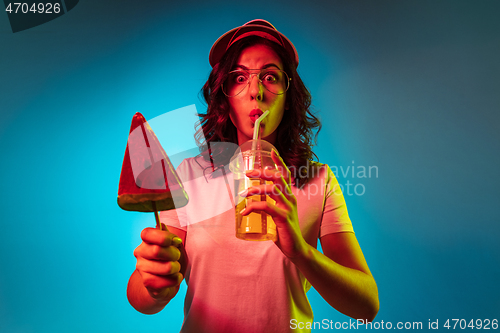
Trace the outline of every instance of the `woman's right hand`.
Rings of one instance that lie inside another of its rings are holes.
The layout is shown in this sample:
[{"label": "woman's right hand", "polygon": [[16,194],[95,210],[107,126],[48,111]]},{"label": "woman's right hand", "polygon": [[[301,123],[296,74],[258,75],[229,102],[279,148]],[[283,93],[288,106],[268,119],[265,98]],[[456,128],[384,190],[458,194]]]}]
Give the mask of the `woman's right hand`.
[{"label": "woman's right hand", "polygon": [[181,255],[179,248],[182,243],[182,239],[167,230],[163,230],[152,228],[145,228],[141,233],[142,243],[134,250],[134,255],[137,259],[136,268],[140,275],[144,286],[147,290],[151,297],[159,301],[168,300],[174,297],[183,278],[180,261]]}]

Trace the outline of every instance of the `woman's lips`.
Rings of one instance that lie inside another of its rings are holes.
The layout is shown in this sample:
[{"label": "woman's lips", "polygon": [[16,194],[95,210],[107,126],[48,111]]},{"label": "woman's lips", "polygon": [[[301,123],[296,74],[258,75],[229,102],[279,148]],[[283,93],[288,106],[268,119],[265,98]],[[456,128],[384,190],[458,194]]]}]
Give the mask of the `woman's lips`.
[{"label": "woman's lips", "polygon": [[263,111],[259,109],[254,109],[250,112],[249,116],[252,122],[255,123],[258,118],[263,114]]}]

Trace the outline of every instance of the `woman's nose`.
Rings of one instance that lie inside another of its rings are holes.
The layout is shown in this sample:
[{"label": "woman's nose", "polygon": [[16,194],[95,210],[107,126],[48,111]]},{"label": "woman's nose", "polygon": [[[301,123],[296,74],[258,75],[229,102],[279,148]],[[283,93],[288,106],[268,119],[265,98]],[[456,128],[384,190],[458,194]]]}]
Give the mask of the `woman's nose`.
[{"label": "woman's nose", "polygon": [[263,86],[260,82],[257,76],[258,75],[252,75],[250,79],[249,86],[249,92],[251,97],[256,99],[258,100],[262,100],[263,96]]}]

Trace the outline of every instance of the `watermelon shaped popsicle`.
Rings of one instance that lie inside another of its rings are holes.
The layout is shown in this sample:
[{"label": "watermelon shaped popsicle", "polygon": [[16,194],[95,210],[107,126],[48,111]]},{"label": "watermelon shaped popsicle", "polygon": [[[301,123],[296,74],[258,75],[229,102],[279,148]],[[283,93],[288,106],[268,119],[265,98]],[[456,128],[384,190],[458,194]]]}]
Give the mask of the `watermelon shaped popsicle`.
[{"label": "watermelon shaped popsicle", "polygon": [[157,211],[179,208],[187,204],[188,197],[176,172],[156,136],[142,114],[138,112],[133,117],[120,177],[118,196],[118,205],[123,209],[129,211],[154,212],[157,222],[157,227],[161,228]]}]

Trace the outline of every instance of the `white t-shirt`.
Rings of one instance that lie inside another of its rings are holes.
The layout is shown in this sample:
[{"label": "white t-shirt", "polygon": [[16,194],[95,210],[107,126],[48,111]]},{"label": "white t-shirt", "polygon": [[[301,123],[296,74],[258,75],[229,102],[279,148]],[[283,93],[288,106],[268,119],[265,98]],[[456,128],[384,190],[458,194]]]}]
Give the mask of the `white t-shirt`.
[{"label": "white t-shirt", "polygon": [[[181,333],[218,332],[259,333],[266,332],[302,332],[298,329],[292,330],[289,323],[293,319],[304,323],[313,321],[313,313],[305,293],[312,287],[292,262],[287,259],[272,241],[245,241],[235,237],[235,221],[233,177],[228,169],[213,172],[202,156],[183,160],[177,171],[189,198],[188,206],[175,210],[160,213],[161,223],[186,230],[185,246],[189,264],[184,278],[188,286],[184,309],[185,316]],[[296,196],[299,222],[303,236],[308,243],[316,248],[318,238],[330,233],[343,232],[354,232],[341,190],[333,173],[327,165],[311,162],[309,173],[312,178],[302,189],[292,186],[292,192]]]}]

